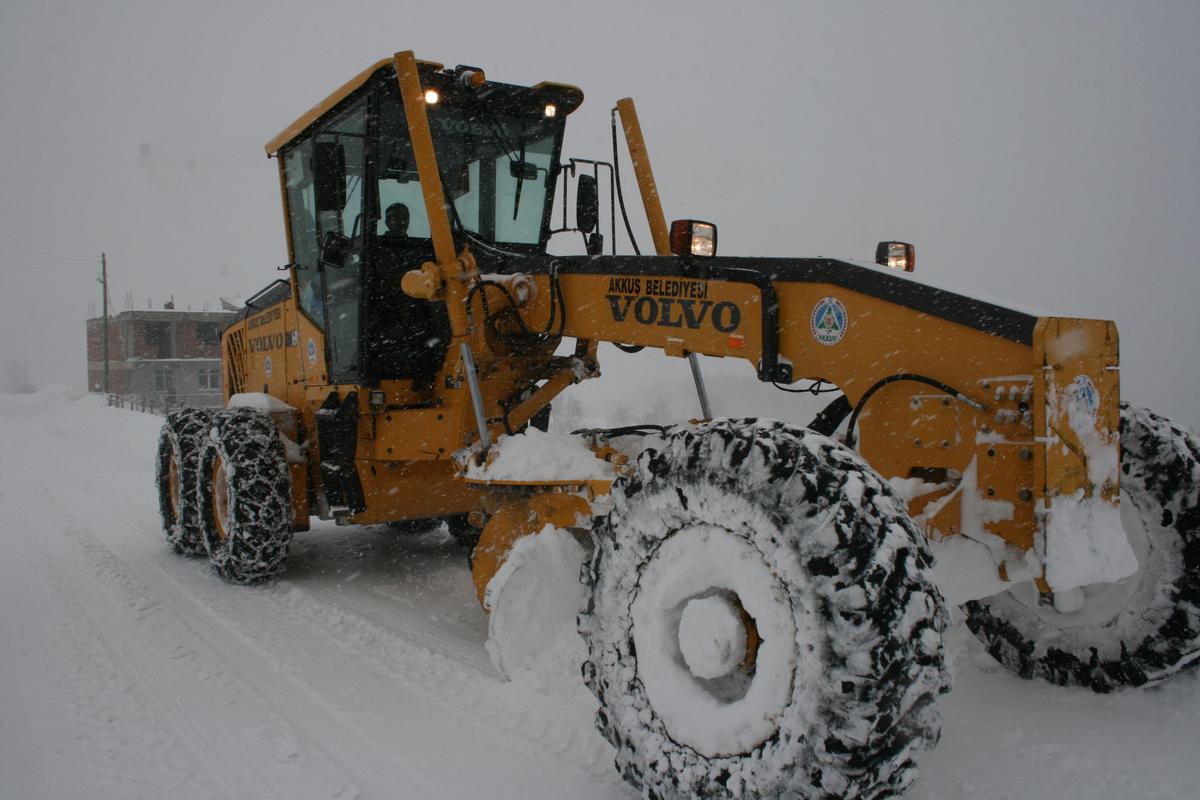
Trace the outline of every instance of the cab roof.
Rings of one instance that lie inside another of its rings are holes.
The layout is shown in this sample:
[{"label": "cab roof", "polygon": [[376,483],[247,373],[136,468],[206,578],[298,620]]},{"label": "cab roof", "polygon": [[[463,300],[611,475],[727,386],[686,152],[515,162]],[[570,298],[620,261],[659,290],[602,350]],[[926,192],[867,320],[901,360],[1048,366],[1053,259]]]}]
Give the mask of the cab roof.
[{"label": "cab roof", "polygon": [[[268,157],[273,156],[371,79],[378,73],[394,69],[394,57],[387,57],[374,63],[356,75],[298,118],[281,132],[266,143],[265,150]],[[549,82],[541,82],[531,87],[533,91],[544,92],[558,103],[563,113],[568,114],[575,110],[583,101],[583,91],[572,85]],[[445,70],[442,63],[418,60],[417,64],[423,83],[430,82],[441,83],[455,78],[457,70]],[[484,81],[483,87],[501,87],[507,85]]]}]

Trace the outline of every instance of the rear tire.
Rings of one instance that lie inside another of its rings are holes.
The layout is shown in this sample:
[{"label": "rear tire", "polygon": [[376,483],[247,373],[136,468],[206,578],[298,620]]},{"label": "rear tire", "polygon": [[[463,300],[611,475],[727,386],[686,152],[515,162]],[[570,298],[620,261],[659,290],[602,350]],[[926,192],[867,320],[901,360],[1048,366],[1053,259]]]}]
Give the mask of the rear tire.
[{"label": "rear tire", "polygon": [[597,728],[615,748],[618,772],[648,797],[806,797],[873,798],[900,793],[915,779],[917,755],[937,743],[941,725],[934,698],[950,688],[942,636],[948,620],[942,599],[927,573],[932,561],[925,542],[886,483],[854,453],[822,435],[781,423],[751,420],[721,420],[671,433],[661,447],[641,453],[634,474],[613,486],[614,509],[596,523],[597,550],[586,575],[593,594],[578,624],[590,650],[584,679],[599,701]]},{"label": "rear tire", "polygon": [[1087,686],[1098,692],[1159,683],[1200,663],[1200,439],[1143,408],[1122,404],[1121,445],[1122,518],[1139,562],[1138,572],[1120,582],[1084,587],[1084,606],[1077,611],[1064,614],[1040,603],[1032,585],[1016,586],[1001,595],[965,604],[968,626],[998,662],[1025,678],[1039,677],[1056,684]]},{"label": "rear tire", "polygon": [[170,413],[160,431],[156,463],[156,482],[158,490],[160,513],[166,538],[177,553],[188,556],[198,556],[206,553],[201,530],[201,522],[196,492],[200,450],[209,430],[212,412],[206,409],[186,408]]},{"label": "rear tire", "polygon": [[282,573],[293,533],[290,476],[284,450],[275,426],[265,414],[249,408],[233,408],[213,415],[211,434],[201,450],[197,499],[203,524],[202,533],[211,564],[221,577],[233,583],[248,584],[265,581]]}]

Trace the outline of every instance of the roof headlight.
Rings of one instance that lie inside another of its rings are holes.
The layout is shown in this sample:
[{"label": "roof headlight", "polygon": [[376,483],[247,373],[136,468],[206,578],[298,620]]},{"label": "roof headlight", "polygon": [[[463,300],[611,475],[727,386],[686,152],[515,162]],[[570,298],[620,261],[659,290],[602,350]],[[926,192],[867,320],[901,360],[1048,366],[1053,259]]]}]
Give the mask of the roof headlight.
[{"label": "roof headlight", "polygon": [[670,236],[671,252],[679,256],[692,256],[711,257],[716,255],[717,231],[715,224],[694,220],[676,220],[671,223]]},{"label": "roof headlight", "polygon": [[877,264],[890,268],[913,273],[915,266],[915,248],[913,244],[897,241],[884,241],[877,244],[875,260]]}]

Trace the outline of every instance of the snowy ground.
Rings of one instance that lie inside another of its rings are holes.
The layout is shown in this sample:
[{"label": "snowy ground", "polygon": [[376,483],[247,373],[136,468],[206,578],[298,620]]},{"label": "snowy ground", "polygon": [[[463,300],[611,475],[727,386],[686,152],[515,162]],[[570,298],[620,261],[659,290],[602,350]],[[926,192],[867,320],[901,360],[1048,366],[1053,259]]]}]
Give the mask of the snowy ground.
[{"label": "snowy ground", "polygon": [[[592,698],[577,678],[581,650],[562,649],[544,668],[505,684],[494,674],[484,647],[486,621],[476,605],[462,554],[441,532],[402,538],[380,527],[340,529],[323,524],[296,538],[286,578],[268,587],[245,589],[222,584],[203,563],[171,554],[160,535],[151,463],[159,418],[106,407],[53,388],[32,396],[0,398],[0,798],[42,798],[622,798],[634,796],[610,768],[611,752],[591,727]],[[924,757],[913,800],[964,798],[1192,798],[1200,796],[1200,674],[1192,673],[1156,690],[1102,696],[1023,681],[1000,671],[960,626],[951,636],[957,688],[942,704],[945,720],[941,746]]]}]

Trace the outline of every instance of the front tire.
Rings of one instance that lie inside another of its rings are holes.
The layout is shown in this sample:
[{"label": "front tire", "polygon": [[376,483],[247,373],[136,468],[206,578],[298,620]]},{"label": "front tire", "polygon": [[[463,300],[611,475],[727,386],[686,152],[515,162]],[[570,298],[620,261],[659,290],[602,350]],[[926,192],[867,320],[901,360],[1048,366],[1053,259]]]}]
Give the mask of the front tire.
[{"label": "front tire", "polygon": [[160,513],[166,538],[177,553],[188,556],[204,555],[206,551],[201,532],[202,523],[196,497],[197,477],[201,447],[208,434],[212,412],[206,409],[186,408],[170,413],[160,431],[156,463],[156,482],[158,490]]},{"label": "front tire", "polygon": [[203,539],[212,565],[221,577],[233,583],[248,584],[265,581],[282,573],[293,533],[290,477],[284,449],[275,426],[265,414],[249,408],[235,408],[219,412],[213,416],[211,434],[201,450],[197,499],[203,525]]},{"label": "front tire", "polygon": [[965,604],[967,625],[997,661],[1025,678],[1042,678],[1056,684],[1087,686],[1098,692],[1159,683],[1200,662],[1200,439],[1145,409],[1125,404],[1121,408],[1121,516],[1139,564],[1137,573],[1119,582],[1085,587],[1083,608],[1062,614],[1042,601],[1032,583],[1016,586],[1001,595]]},{"label": "front tire", "polygon": [[584,678],[600,703],[596,725],[617,749],[617,770],[648,797],[815,797],[874,798],[902,792],[915,777],[917,755],[937,743],[941,723],[933,701],[950,686],[941,636],[948,622],[942,598],[927,574],[931,560],[927,546],[886,483],[854,453],[820,434],[775,422],[721,420],[672,433],[661,447],[641,454],[633,476],[619,480],[613,490],[614,508],[596,527],[597,552],[586,574],[593,593],[579,626],[590,650]]}]

